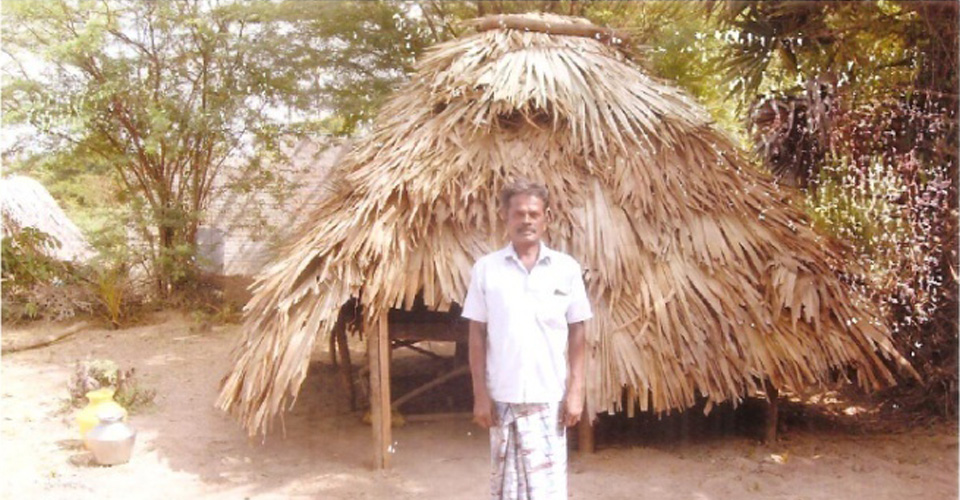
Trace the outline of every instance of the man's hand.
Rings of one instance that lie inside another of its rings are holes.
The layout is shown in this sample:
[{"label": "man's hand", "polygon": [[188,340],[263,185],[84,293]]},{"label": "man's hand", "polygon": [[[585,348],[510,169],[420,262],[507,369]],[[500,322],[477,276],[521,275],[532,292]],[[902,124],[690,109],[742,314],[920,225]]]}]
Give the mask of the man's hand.
[{"label": "man's hand", "polygon": [[479,322],[471,320],[469,324],[469,360],[474,398],[474,416],[473,421],[483,428],[489,428],[496,424],[494,410],[494,405],[487,388],[486,381],[486,323]]},{"label": "man's hand", "polygon": [[473,421],[482,428],[487,429],[495,425],[495,415],[493,401],[485,394],[475,395],[473,415]]},{"label": "man's hand", "polygon": [[562,413],[562,423],[569,428],[575,425],[580,421],[584,405],[584,384],[585,332],[585,326],[583,322],[569,323],[568,342],[568,353],[569,371],[566,394],[564,398]]},{"label": "man's hand", "polygon": [[567,398],[565,398],[563,408],[563,424],[569,428],[578,424],[581,418],[583,409],[583,400],[578,390],[576,394],[569,394]]}]

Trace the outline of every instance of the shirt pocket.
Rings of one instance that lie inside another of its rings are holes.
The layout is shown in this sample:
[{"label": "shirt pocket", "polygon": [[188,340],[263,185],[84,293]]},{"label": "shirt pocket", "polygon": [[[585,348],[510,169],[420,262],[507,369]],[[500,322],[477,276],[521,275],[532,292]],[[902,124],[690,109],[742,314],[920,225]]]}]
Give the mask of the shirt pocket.
[{"label": "shirt pocket", "polygon": [[572,297],[572,290],[570,284],[553,284],[543,288],[538,295],[537,314],[539,321],[545,326],[552,330],[566,330],[566,313],[571,303]]}]

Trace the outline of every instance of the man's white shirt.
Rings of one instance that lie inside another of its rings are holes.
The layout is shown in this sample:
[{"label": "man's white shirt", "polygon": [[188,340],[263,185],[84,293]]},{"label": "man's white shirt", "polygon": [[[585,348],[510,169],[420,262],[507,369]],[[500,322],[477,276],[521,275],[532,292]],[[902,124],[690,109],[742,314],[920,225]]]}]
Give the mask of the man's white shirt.
[{"label": "man's white shirt", "polygon": [[474,321],[485,323],[487,328],[486,345],[486,376],[488,389],[493,400],[508,403],[543,403],[560,401],[564,397],[567,372],[566,350],[569,324],[587,320],[593,316],[586,293],[580,265],[569,255],[550,249],[541,243],[537,262],[528,273],[511,244],[478,260],[472,269],[471,280],[461,316]]}]

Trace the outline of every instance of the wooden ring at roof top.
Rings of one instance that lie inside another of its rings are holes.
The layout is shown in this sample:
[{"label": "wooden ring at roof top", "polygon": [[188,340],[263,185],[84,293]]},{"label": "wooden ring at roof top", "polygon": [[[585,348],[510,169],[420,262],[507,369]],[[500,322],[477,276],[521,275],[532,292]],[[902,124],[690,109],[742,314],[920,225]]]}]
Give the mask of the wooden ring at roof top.
[{"label": "wooden ring at roof top", "polygon": [[610,28],[601,27],[586,23],[547,21],[532,18],[526,15],[501,15],[487,16],[469,23],[474,25],[476,30],[480,32],[498,29],[512,29],[556,35],[575,36],[595,39],[604,43],[615,45],[626,45],[629,37]]}]

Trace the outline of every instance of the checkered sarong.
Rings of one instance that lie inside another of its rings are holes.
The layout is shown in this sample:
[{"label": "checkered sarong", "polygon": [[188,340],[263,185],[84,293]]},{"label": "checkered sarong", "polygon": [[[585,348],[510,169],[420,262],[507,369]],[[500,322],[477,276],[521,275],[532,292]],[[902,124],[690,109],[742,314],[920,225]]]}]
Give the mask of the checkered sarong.
[{"label": "checkered sarong", "polygon": [[497,425],[490,428],[492,473],[491,480],[491,498],[495,500],[563,500],[567,499],[567,481],[566,474],[567,456],[566,433],[560,417],[561,404],[557,403],[516,404],[495,402]]}]

